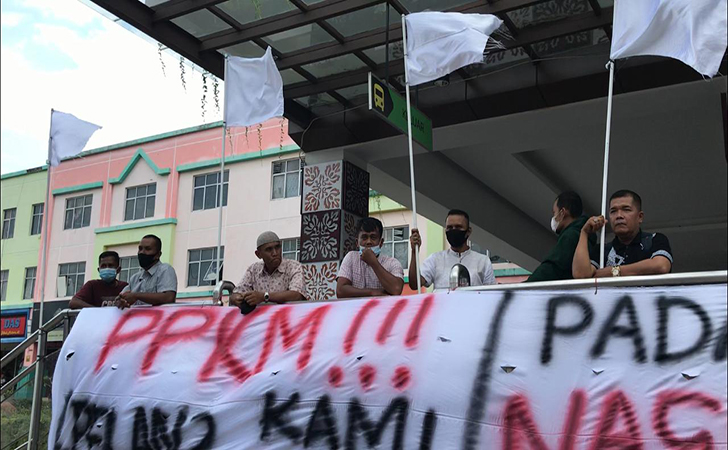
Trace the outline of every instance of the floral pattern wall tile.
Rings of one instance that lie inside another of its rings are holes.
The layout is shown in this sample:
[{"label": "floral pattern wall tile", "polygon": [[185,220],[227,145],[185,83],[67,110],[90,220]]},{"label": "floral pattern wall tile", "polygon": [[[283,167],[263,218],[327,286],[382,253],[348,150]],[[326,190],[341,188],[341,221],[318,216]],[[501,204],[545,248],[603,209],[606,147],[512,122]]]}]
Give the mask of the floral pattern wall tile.
[{"label": "floral pattern wall tile", "polygon": [[342,161],[336,161],[303,167],[303,193],[301,201],[301,214],[330,210],[340,209],[342,204],[342,180],[343,176],[342,169],[343,165]]},{"label": "floral pattern wall tile", "polygon": [[340,231],[341,221],[341,210],[334,210],[302,214],[301,223],[301,246],[300,261],[303,263],[335,260],[339,261],[339,256],[341,235]]},{"label": "floral pattern wall tile", "polygon": [[341,229],[342,234],[341,239],[341,250],[340,257],[342,260],[348,252],[354,250],[358,250],[357,231],[357,225],[361,218],[362,217],[343,211]]},{"label": "floral pattern wall tile", "polygon": [[306,288],[311,301],[320,301],[335,298],[336,292],[335,288],[336,278],[339,268],[339,261],[329,261],[331,262],[311,263],[303,264],[303,269],[304,279],[306,283]]},{"label": "floral pattern wall tile", "polygon": [[344,178],[343,209],[356,215],[362,217],[368,216],[370,174],[366,171],[349,162],[344,162]]}]

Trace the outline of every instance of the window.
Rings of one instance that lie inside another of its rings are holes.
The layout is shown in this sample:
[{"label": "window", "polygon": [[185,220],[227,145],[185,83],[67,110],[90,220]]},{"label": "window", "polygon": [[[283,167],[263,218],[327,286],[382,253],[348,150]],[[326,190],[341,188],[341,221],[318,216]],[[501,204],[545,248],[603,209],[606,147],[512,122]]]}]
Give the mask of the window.
[{"label": "window", "polygon": [[301,170],[300,159],[293,159],[285,161],[275,161],[272,165],[272,199],[277,199],[294,197],[299,196],[300,184],[300,176]]},{"label": "window", "polygon": [[118,279],[125,282],[129,283],[130,278],[134,273],[138,272],[140,268],[138,258],[135,254],[135,256],[121,257],[120,262],[121,271],[120,271]]},{"label": "window", "polygon": [[0,301],[4,301],[6,300],[6,296],[8,280],[8,275],[9,271],[7,270],[4,270],[0,271]]},{"label": "window", "polygon": [[76,229],[89,226],[90,222],[91,211],[93,195],[89,194],[84,196],[69,198],[66,201],[65,218],[64,229]]},{"label": "window", "polygon": [[284,258],[298,261],[300,256],[300,238],[293,238],[289,239],[282,239],[282,257]]},{"label": "window", "polygon": [[3,211],[2,239],[11,239],[14,235],[14,230],[16,214],[16,208],[11,208]]},{"label": "window", "polygon": [[30,235],[36,235],[41,234],[43,222],[44,206],[44,202],[39,204],[34,204],[32,207],[31,228]]},{"label": "window", "polygon": [[[219,207],[218,198],[219,172],[209,173],[210,174],[199,175],[194,177],[193,206],[193,211],[211,209]],[[229,170],[224,171],[223,194],[222,202],[223,206],[227,206],[229,175]]]},{"label": "window", "polygon": [[386,255],[391,256],[398,259],[404,270],[408,269],[409,230],[409,226],[404,226],[384,228],[384,243],[382,249],[382,253]]},{"label": "window", "polygon": [[[215,280],[217,247],[188,250],[188,275],[187,286],[215,286]],[[224,247],[221,247],[221,266],[224,258]]]},{"label": "window", "polygon": [[156,193],[156,183],[133,187],[126,189],[126,195],[125,214],[124,219],[125,221],[142,219],[154,216]]},{"label": "window", "polygon": [[24,286],[23,299],[32,299],[34,295],[34,291],[36,282],[37,267],[29,267],[25,269],[25,281]]},{"label": "window", "polygon": [[66,297],[74,295],[83,285],[85,280],[85,262],[78,262],[74,263],[59,264],[59,281],[57,287],[57,297]]}]

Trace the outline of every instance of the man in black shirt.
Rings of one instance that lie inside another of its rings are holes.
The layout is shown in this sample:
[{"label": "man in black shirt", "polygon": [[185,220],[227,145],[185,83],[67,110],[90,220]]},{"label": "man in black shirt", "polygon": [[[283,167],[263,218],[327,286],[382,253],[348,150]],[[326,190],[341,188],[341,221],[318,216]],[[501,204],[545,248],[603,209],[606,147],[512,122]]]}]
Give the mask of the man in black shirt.
[{"label": "man in black shirt", "polygon": [[615,234],[615,239],[605,247],[605,268],[599,268],[599,246],[589,249],[588,236],[599,231],[605,224],[605,218],[601,216],[591,217],[582,228],[572,265],[573,278],[606,277],[665,274],[671,271],[673,260],[668,238],[660,233],[645,233],[640,228],[644,215],[640,196],[631,190],[619,190],[610,197],[609,217],[610,225]]}]

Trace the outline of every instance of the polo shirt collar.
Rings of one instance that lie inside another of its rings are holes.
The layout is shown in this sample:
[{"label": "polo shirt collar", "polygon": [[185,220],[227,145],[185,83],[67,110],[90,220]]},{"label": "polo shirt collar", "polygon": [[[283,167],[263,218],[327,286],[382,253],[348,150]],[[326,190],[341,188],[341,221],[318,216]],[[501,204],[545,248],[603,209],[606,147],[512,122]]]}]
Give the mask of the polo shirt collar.
[{"label": "polo shirt collar", "polygon": [[643,233],[641,229],[641,227],[633,240],[628,244],[630,245],[626,245],[621,242],[617,236],[614,237],[612,245],[616,249],[614,250],[626,248],[625,247],[637,245],[641,243]]},{"label": "polo shirt collar", "polygon": [[282,258],[282,260],[278,267],[271,273],[270,274],[266,271],[264,262],[262,263],[260,272],[263,276],[264,275],[272,276],[277,272],[283,273],[283,271],[281,270],[285,260],[285,258]]},{"label": "polo shirt collar", "polygon": [[461,258],[465,256],[470,252],[472,251],[472,247],[467,250],[461,253],[459,253],[453,250],[451,246],[447,250],[448,254],[450,254]]},{"label": "polo shirt collar", "polygon": [[153,276],[159,268],[161,265],[161,261],[158,260],[153,266],[146,270],[144,271],[147,272]]}]

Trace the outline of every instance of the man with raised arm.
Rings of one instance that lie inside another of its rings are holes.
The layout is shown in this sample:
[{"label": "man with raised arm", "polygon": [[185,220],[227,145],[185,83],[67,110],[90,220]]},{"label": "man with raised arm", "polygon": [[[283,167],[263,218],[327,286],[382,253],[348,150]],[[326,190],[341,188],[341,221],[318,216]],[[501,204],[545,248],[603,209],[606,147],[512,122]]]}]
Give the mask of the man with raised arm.
[{"label": "man with raised arm", "polygon": [[369,217],[363,219],[359,222],[357,231],[359,250],[350,251],[344,258],[337,276],[337,283],[336,292],[338,298],[369,297],[392,295],[400,295],[404,286],[403,269],[399,261],[395,258],[380,253],[383,242],[383,224],[376,218]]},{"label": "man with raised arm", "polygon": [[629,190],[619,190],[611,196],[609,204],[609,223],[615,235],[614,239],[605,248],[605,268],[599,268],[600,249],[598,245],[589,249],[588,240],[589,236],[604,227],[606,222],[603,216],[590,217],[582,228],[572,265],[573,278],[609,277],[665,274],[671,272],[673,261],[672,251],[667,237],[660,233],[646,233],[640,229],[645,215],[642,209],[642,200],[638,194]]},{"label": "man with raised arm", "polygon": [[[451,248],[430,255],[420,266],[421,285],[427,287],[434,284],[434,291],[448,290],[450,273],[454,264],[462,264],[468,269],[471,286],[476,286],[496,284],[493,268],[489,258],[485,255],[472,250],[468,244],[468,239],[472,231],[468,213],[461,210],[453,209],[448,212],[445,225],[446,238]],[[412,254],[412,262],[409,267],[409,274],[408,283],[411,289],[417,289],[417,280],[415,263],[416,257],[416,248],[421,248],[421,238],[418,230],[413,228],[410,239]]]}]

